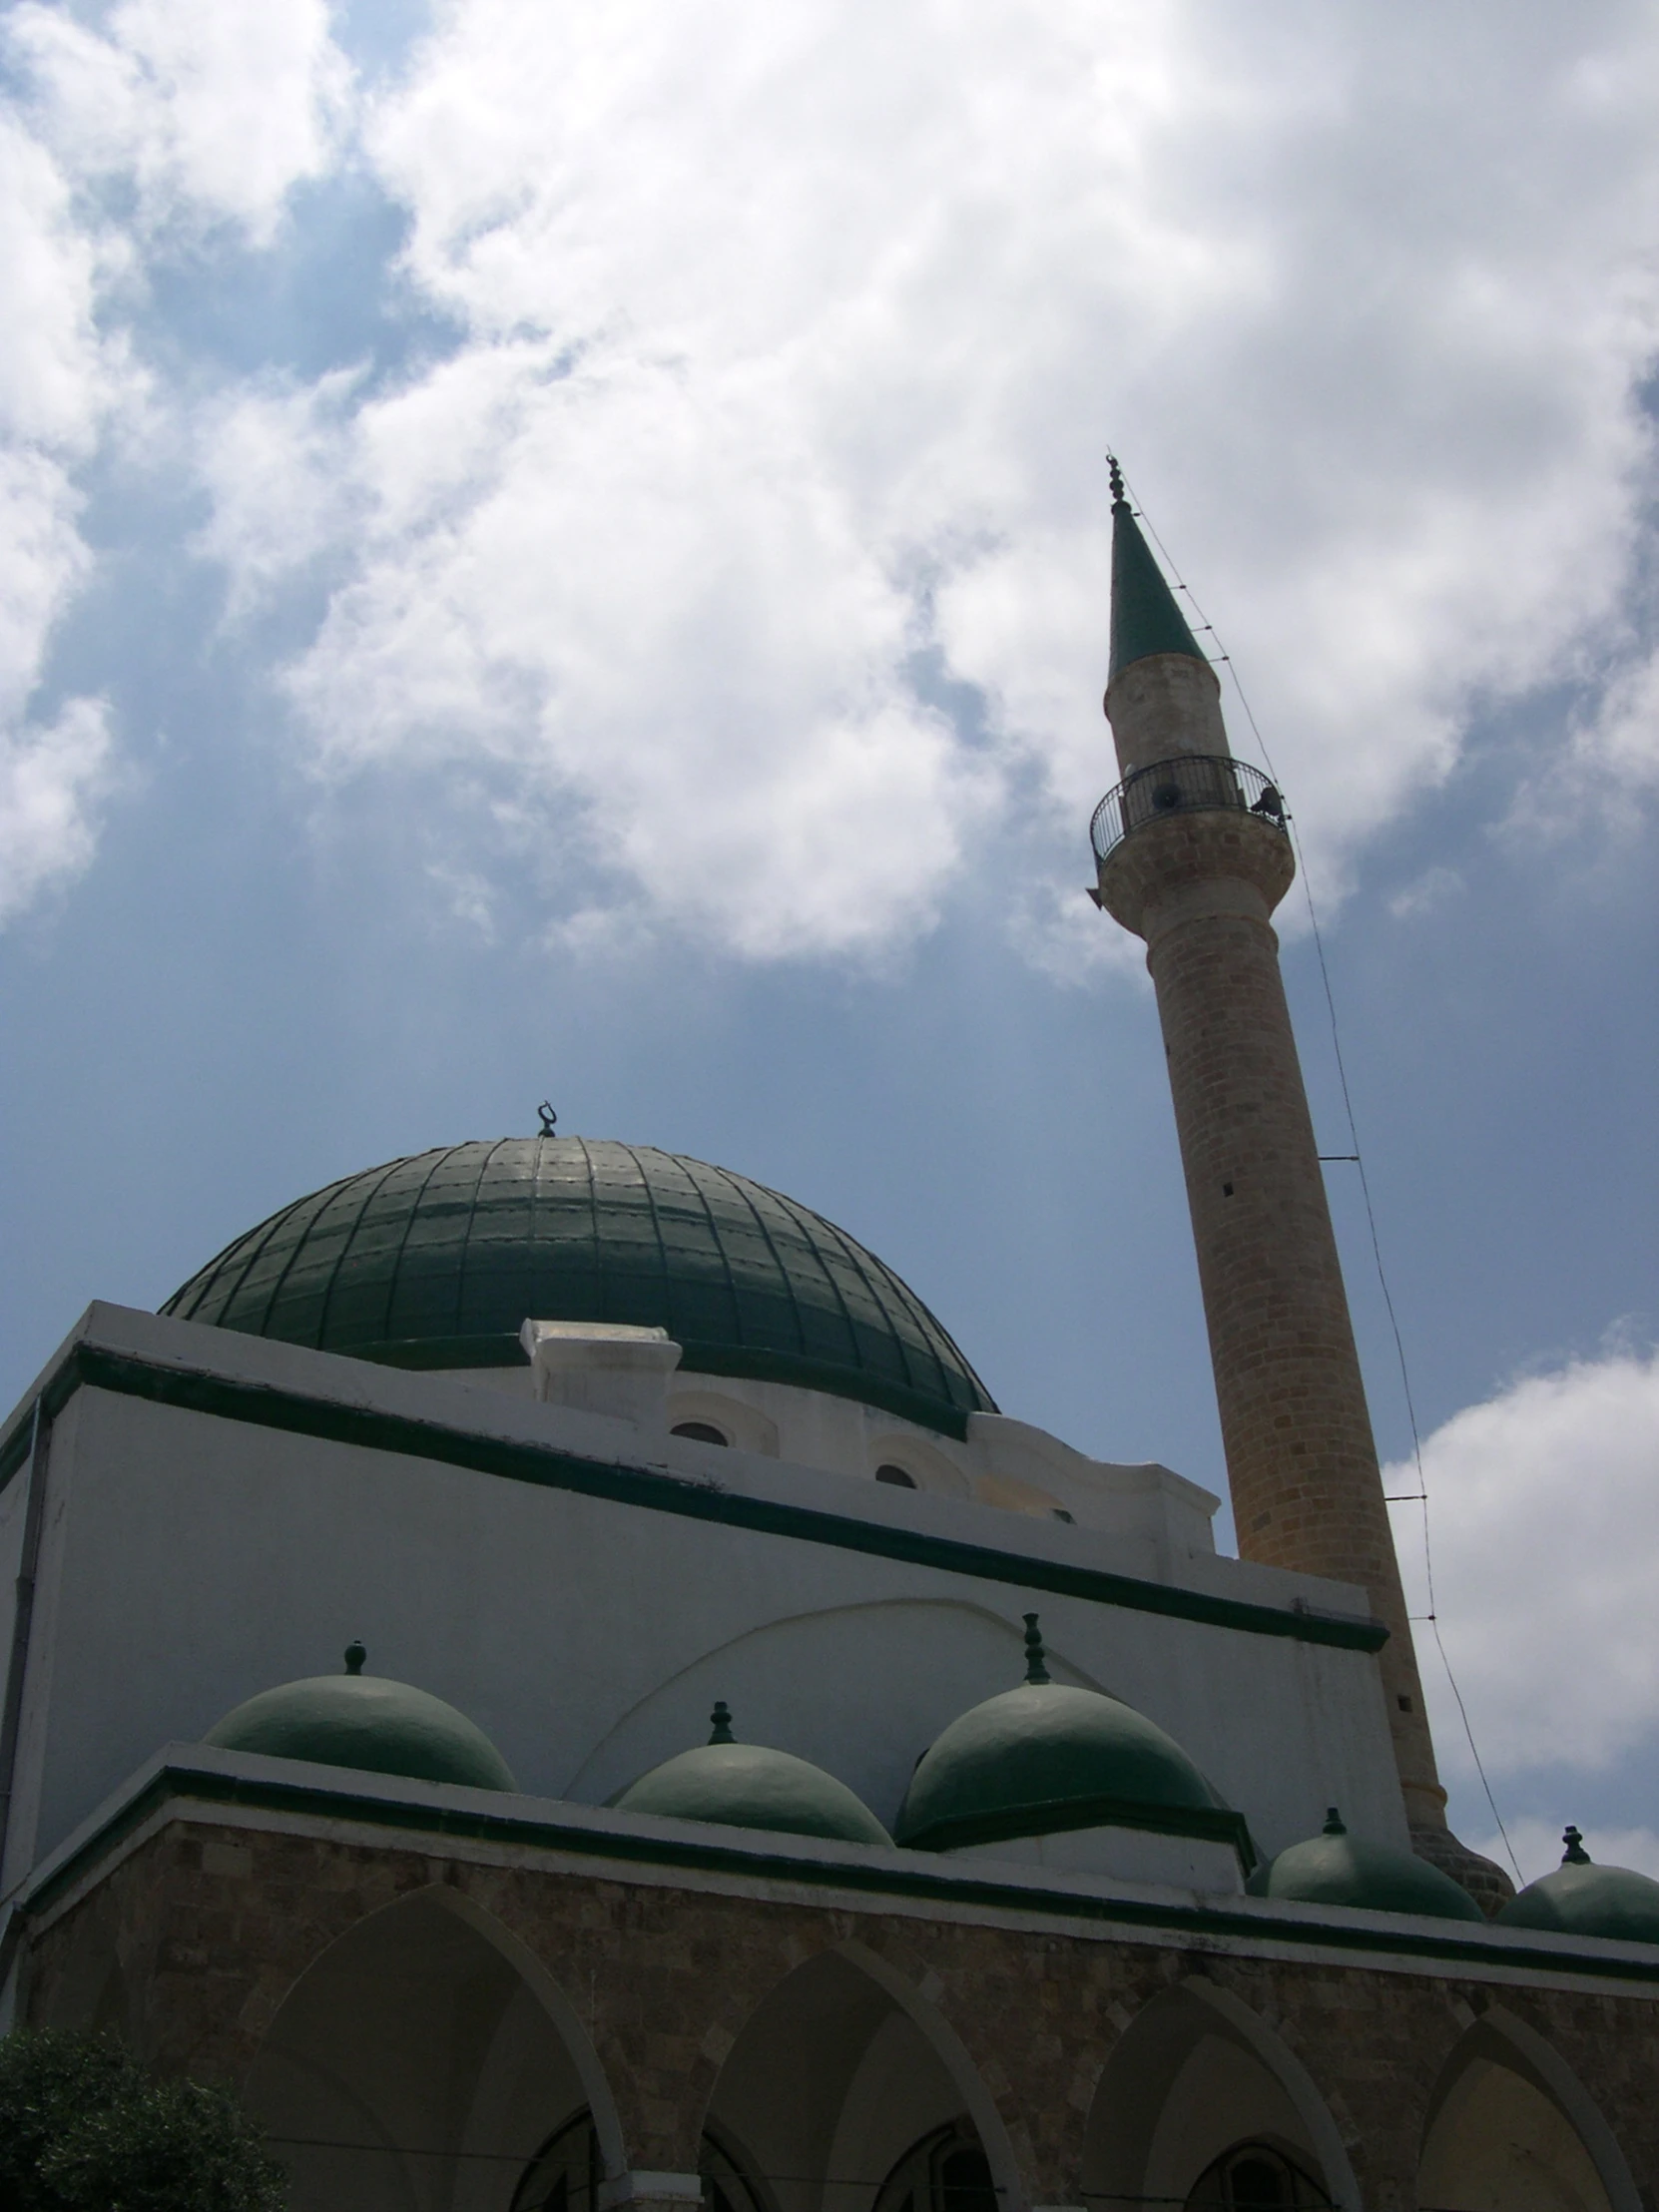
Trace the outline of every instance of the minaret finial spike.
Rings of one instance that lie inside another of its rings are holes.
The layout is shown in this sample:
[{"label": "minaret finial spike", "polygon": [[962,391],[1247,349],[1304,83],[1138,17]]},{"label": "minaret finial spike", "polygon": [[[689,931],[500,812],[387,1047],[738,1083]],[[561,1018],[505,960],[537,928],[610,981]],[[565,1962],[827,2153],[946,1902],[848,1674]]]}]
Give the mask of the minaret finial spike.
[{"label": "minaret finial spike", "polygon": [[1109,451],[1106,456],[1109,466],[1109,486],[1112,494],[1114,505],[1127,503],[1124,482],[1119,462],[1115,454]]},{"label": "minaret finial spike", "polygon": [[1038,1627],[1039,1615],[1031,1611],[1023,1616],[1025,1624],[1025,1649],[1027,1663],[1025,1681],[1029,1684],[1046,1684],[1052,1681],[1045,1664],[1045,1647]]},{"label": "minaret finial spike", "polygon": [[725,1700],[717,1700],[711,1715],[712,1731],[709,1741],[710,1745],[730,1744],[735,1741],[731,1726],[732,1714]]}]

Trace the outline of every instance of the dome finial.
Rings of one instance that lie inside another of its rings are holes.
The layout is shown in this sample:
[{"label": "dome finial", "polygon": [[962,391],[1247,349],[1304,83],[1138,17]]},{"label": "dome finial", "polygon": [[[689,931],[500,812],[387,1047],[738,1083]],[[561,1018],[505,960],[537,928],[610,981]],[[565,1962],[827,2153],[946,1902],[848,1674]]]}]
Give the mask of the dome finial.
[{"label": "dome finial", "polygon": [[711,1715],[712,1731],[709,1741],[711,1745],[730,1744],[735,1741],[731,1726],[732,1714],[725,1700],[717,1700]]},{"label": "dome finial", "polygon": [[1324,1834],[1336,1836],[1346,1835],[1348,1832],[1345,1824],[1341,1817],[1339,1808],[1333,1806],[1328,1809],[1327,1817],[1323,1829]]},{"label": "dome finial", "polygon": [[345,1649],[343,1656],[346,1674],[353,1677],[360,1676],[367,1657],[366,1648],[360,1639],[354,1639]]},{"label": "dome finial", "polygon": [[1026,1682],[1030,1684],[1048,1684],[1051,1680],[1045,1664],[1045,1649],[1038,1625],[1039,1615],[1033,1611],[1023,1616],[1025,1624]]},{"label": "dome finial", "polygon": [[544,1138],[554,1137],[557,1118],[556,1113],[550,1102],[544,1099],[537,1108],[540,1125],[539,1135]]},{"label": "dome finial", "polygon": [[1562,1840],[1565,1847],[1562,1865],[1586,1865],[1591,1863],[1590,1856],[1584,1849],[1581,1832],[1573,1825],[1568,1825],[1564,1831]]}]

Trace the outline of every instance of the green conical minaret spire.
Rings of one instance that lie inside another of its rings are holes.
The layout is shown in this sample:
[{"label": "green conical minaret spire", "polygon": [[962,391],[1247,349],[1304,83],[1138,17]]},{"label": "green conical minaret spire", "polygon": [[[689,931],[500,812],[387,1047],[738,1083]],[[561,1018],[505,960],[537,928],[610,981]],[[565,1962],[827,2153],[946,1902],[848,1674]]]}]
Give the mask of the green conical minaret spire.
[{"label": "green conical minaret spire", "polygon": [[1206,660],[1165,578],[1143,536],[1127,500],[1116,459],[1110,461],[1114,527],[1113,548],[1110,677],[1131,662],[1157,654],[1180,654]]}]

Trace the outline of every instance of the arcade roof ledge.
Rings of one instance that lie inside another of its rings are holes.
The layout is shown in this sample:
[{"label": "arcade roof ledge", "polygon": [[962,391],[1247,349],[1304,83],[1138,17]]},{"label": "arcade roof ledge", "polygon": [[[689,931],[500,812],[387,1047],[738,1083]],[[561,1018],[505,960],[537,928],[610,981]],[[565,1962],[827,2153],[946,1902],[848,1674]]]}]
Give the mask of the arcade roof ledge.
[{"label": "arcade roof ledge", "polygon": [[389,1848],[397,1835],[408,1849],[441,1858],[616,1881],[804,1901],[933,1920],[977,1922],[1092,1937],[1336,1963],[1420,1974],[1427,1960],[1463,1979],[1622,1991],[1659,2000],[1659,1946],[1245,1897],[1208,1900],[1193,1892],[979,1860],[971,1868],[927,1853],[846,1845],[652,1816],[176,1744],[147,1761],[41,1864],[11,1900],[6,1952],[32,1924],[41,1930],[170,1824],[185,1822],[253,1833],[298,1834]]},{"label": "arcade roof ledge", "polygon": [[231,1420],[490,1474],[1009,1584],[1251,1633],[1363,1652],[1379,1650],[1387,1633],[1366,1609],[1365,1593],[1342,1584],[1215,1555],[1185,1557],[1164,1580],[1146,1576],[1139,1547],[1108,1533],[928,1492],[898,1489],[769,1457],[640,1431],[628,1420],[486,1388],[448,1376],[382,1366],[97,1302],[90,1307],[16,1409],[0,1439],[0,1488],[25,1464],[35,1395],[54,1417],[82,1387],[112,1392]]}]

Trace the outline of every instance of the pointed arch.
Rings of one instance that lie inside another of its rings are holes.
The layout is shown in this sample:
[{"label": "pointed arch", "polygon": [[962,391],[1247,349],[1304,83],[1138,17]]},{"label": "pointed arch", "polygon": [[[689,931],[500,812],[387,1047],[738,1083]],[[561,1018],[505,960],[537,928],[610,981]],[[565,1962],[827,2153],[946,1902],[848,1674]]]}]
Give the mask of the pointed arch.
[{"label": "pointed arch", "polygon": [[495,1915],[448,1883],[423,1885],[364,1916],[323,1947],[291,1984],[272,2020],[248,2075],[245,2096],[289,2171],[294,2212],[350,2201],[364,2212],[413,2212],[439,2194],[459,2212],[505,2200],[520,2169],[559,2124],[581,2113],[591,2115],[606,2174],[622,2172],[627,2162],[616,2104],[590,2035],[566,1993],[536,1956]]},{"label": "pointed arch", "polygon": [[1150,2196],[1182,2199],[1216,2158],[1244,2139],[1258,2139],[1284,2152],[1314,2173],[1341,2212],[1361,2212],[1361,2193],[1340,2129],[1307,2067],[1287,2043],[1242,1998],[1197,1973],[1155,1996],[1125,2029],[1101,2073],[1086,2130],[1083,2189],[1086,2202]]},{"label": "pointed arch", "polygon": [[1024,2189],[1013,2146],[999,2110],[958,2033],[936,2004],[888,1961],[862,1943],[850,1938],[836,1946],[838,1952],[877,1983],[937,2054],[955,2086],[984,2151],[1003,2212],[1013,2212],[1023,2201]]},{"label": "pointed arch", "polygon": [[[1420,2152],[1418,2190],[1423,2202],[1434,2203],[1490,2189],[1506,2204],[1508,2186],[1500,2151],[1485,2141],[1498,2128],[1509,2138],[1532,2128],[1538,2138],[1527,2153],[1542,2189],[1557,2185],[1562,2212],[1643,2212],[1643,2198],[1610,2127],[1561,2054],[1533,2028],[1502,2005],[1489,2005],[1465,2030],[1446,2057],[1429,2103]],[[1600,2189],[1603,2203],[1585,2202],[1586,2189]],[[1552,2161],[1558,2173],[1555,2184],[1548,2179]],[[1540,2193],[1539,2207],[1551,2201]]]},{"label": "pointed arch", "polygon": [[609,2082],[589,2031],[557,1980],[514,1933],[493,1914],[453,1886],[434,1883],[430,1893],[436,1903],[465,1922],[508,1961],[551,2019],[577,2071],[598,2139],[606,2178],[625,2172],[627,2159],[621,2123]]},{"label": "pointed arch", "polygon": [[757,2189],[783,2212],[870,2212],[882,2183],[915,2144],[953,2124],[982,2152],[999,2212],[1019,2212],[1025,2195],[1007,2130],[963,2043],[937,2006],[898,1969],[861,1943],[849,1939],[815,1950],[776,1981],[742,2024],[711,2086],[703,2121],[705,2132],[723,2131],[748,2147]]}]

